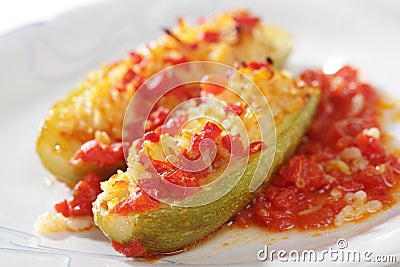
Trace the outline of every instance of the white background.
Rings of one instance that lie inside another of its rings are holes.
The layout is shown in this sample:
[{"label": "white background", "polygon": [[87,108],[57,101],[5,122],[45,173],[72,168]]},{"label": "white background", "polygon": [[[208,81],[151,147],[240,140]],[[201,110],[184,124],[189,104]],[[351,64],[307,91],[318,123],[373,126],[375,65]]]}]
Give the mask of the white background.
[{"label": "white background", "polygon": [[12,30],[23,26],[29,24],[48,20],[56,15],[65,11],[92,3],[99,2],[102,0],[28,0],[0,0],[0,35],[8,32]]}]

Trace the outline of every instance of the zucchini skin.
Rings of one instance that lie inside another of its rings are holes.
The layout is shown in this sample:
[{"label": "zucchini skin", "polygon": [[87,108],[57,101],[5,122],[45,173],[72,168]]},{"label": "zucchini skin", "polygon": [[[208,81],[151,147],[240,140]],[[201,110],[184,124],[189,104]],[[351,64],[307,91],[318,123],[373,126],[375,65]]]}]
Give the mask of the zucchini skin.
[{"label": "zucchini skin", "polygon": [[[277,133],[276,152],[270,173],[258,190],[252,192],[248,190],[253,174],[258,164],[259,153],[251,155],[243,176],[230,192],[214,202],[202,206],[188,207],[171,206],[163,204],[159,209],[142,213],[123,216],[119,214],[108,212],[103,204],[101,194],[98,198],[93,207],[95,222],[109,238],[123,244],[127,244],[134,239],[139,239],[146,248],[146,253],[153,254],[171,252],[183,249],[208,236],[214,232],[241,210],[250,202],[259,191],[267,185],[270,178],[287,159],[293,154],[310,124],[319,101],[319,92],[311,91],[308,101],[301,111],[297,113],[288,114],[280,124],[276,126]],[[241,175],[240,170],[232,175]]]}]

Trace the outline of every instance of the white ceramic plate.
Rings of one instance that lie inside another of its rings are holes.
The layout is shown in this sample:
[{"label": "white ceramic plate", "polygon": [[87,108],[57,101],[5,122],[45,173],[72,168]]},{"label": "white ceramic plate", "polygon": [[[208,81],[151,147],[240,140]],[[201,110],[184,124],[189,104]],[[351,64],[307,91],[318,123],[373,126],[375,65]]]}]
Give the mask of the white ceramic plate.
[{"label": "white ceramic plate", "polygon": [[[150,263],[137,260],[127,260],[115,253],[107,240],[98,230],[77,234],[63,233],[45,237],[34,232],[33,225],[38,215],[52,209],[52,203],[68,195],[68,190],[57,182],[50,186],[45,184],[53,178],[42,166],[34,151],[38,128],[49,107],[85,76],[88,70],[96,68],[102,63],[121,58],[139,43],[148,41],[159,35],[162,26],[172,26],[177,16],[182,15],[194,19],[200,16],[235,7],[245,7],[262,16],[265,22],[278,25],[291,31],[296,37],[295,49],[287,65],[288,70],[296,72],[307,67],[321,66],[330,59],[341,60],[361,68],[365,77],[386,92],[400,99],[399,59],[400,35],[400,4],[395,1],[249,1],[115,1],[103,3],[68,12],[48,22],[40,22],[4,35],[0,37],[0,113],[1,121],[0,160],[2,168],[0,192],[0,257],[2,266],[84,266],[101,265],[117,266],[146,265]],[[244,230],[222,231],[208,241],[187,252],[163,258],[151,265],[178,264],[232,264],[243,265],[258,264],[257,252],[266,245],[275,250],[308,249],[337,249],[336,240],[342,237],[347,239],[348,249],[363,251],[370,250],[376,255],[395,255],[400,262],[400,212],[397,207],[358,225],[349,225],[336,231],[322,232],[313,237],[313,233],[293,233],[273,234],[253,228]],[[396,137],[400,137],[400,127],[390,124],[390,131]],[[326,265],[335,264],[326,259],[322,264]],[[280,260],[266,263],[280,265]]]}]

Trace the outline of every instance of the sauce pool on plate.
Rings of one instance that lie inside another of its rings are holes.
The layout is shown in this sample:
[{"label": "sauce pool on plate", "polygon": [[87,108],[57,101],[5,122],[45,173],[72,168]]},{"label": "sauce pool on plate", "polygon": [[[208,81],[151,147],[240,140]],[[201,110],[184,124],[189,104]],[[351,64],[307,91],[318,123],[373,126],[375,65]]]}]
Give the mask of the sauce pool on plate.
[{"label": "sauce pool on plate", "polygon": [[301,79],[308,85],[321,87],[322,94],[317,113],[307,135],[295,154],[278,172],[271,180],[269,185],[243,210],[234,219],[235,224],[246,228],[253,223],[274,231],[282,231],[290,229],[297,229],[301,230],[326,228],[333,226],[340,226],[345,222],[358,220],[394,204],[396,200],[393,194],[397,187],[400,171],[400,159],[399,155],[387,152],[383,144],[381,124],[380,99],[375,89],[370,85],[359,80],[357,70],[349,66],[344,66],[335,73],[327,75],[320,70],[306,70],[301,75]]}]

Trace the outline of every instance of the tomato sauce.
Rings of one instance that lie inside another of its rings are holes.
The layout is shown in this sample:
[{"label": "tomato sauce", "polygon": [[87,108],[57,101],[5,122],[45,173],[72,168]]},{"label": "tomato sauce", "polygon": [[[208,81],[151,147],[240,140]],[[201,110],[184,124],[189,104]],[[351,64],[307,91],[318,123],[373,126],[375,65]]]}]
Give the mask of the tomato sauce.
[{"label": "tomato sauce", "polygon": [[[392,194],[399,180],[400,170],[400,159],[399,155],[386,152],[380,137],[381,133],[378,95],[373,87],[359,80],[357,70],[349,66],[345,66],[332,75],[325,74],[319,70],[306,70],[301,74],[301,78],[307,85],[321,87],[322,95],[315,117],[307,134],[296,153],[277,173],[271,180],[268,186],[258,194],[250,204],[236,216],[234,220],[235,224],[244,227],[254,224],[261,226],[273,231],[282,231],[295,228],[301,230],[331,227],[339,224],[343,209],[351,210],[353,204],[347,200],[348,196],[367,195],[361,204],[361,208],[368,202],[382,208],[388,207],[396,202]],[[352,219],[367,216],[359,214]]]},{"label": "tomato sauce", "polygon": [[111,240],[111,243],[114,249],[118,252],[126,256],[127,257],[132,257],[140,255],[142,255],[146,252],[146,248],[143,245],[139,239],[134,239],[128,244],[122,244],[117,242],[113,240]]}]

